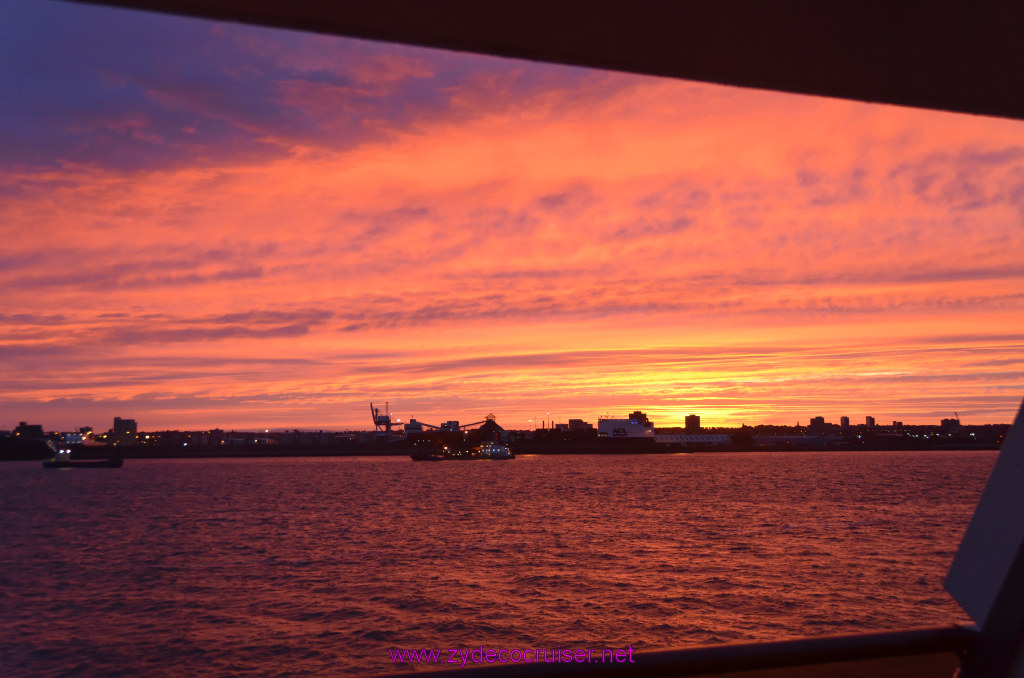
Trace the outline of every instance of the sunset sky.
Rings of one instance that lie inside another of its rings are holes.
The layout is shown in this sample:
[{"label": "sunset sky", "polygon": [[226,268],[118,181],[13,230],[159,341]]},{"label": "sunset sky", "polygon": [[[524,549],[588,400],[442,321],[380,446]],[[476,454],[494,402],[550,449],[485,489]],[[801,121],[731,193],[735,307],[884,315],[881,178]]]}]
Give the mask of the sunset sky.
[{"label": "sunset sky", "polygon": [[0,0],[0,291],[0,430],[24,420],[52,429],[109,428],[113,416],[132,417],[143,428],[370,428],[369,400],[425,422],[474,421],[491,412],[507,428],[533,427],[539,418],[595,420],[643,408],[658,426],[676,425],[693,412],[709,426],[850,419],[934,423],[956,411],[967,424],[1011,422],[1024,390],[1024,122],[798,96],[52,2]]}]

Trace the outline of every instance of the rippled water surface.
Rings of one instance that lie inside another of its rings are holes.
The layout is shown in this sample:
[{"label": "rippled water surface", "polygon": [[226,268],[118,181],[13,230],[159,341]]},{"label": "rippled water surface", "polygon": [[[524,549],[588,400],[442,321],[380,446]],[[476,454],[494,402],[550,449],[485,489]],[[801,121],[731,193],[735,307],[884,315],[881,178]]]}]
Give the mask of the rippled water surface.
[{"label": "rippled water surface", "polygon": [[406,458],[127,460],[123,469],[43,470],[37,461],[0,464],[0,675],[11,676],[345,675],[391,672],[388,647],[626,647],[646,650],[715,642],[890,628],[967,619],[940,585],[996,456],[996,452],[858,453],[768,453],[647,456],[533,456],[506,462],[479,461],[416,463]]}]

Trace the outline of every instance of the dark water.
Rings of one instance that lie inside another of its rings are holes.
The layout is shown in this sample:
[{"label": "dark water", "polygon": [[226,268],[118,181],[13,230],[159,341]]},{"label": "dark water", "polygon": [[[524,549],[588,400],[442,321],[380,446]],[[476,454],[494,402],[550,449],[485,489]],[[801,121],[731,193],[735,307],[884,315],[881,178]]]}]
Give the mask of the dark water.
[{"label": "dark water", "polygon": [[967,619],[940,585],[997,454],[993,452],[857,453],[522,457],[510,462],[415,463],[403,458],[179,460],[128,460],[122,469],[44,471],[36,461],[0,464],[0,676],[329,676],[393,672],[388,647],[633,647],[645,650],[717,642],[890,628]]}]

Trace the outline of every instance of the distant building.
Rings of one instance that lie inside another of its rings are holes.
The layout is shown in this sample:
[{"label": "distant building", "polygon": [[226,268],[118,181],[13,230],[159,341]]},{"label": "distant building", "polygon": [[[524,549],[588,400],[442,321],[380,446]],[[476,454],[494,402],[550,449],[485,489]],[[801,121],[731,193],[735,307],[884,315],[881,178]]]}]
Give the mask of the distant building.
[{"label": "distant building", "polygon": [[137,425],[135,419],[123,419],[119,417],[114,418],[112,433],[112,442],[116,445],[126,446],[135,445],[137,441]]},{"label": "distant building", "polygon": [[808,428],[808,433],[812,435],[824,435],[826,427],[826,423],[823,416],[820,416],[811,418]]},{"label": "distant building", "polygon": [[406,435],[411,434],[422,434],[424,430],[423,424],[415,419],[415,417],[411,417],[409,421],[404,426],[404,432]]},{"label": "distant building", "polygon": [[903,425],[904,424],[900,421],[895,421],[894,419],[892,426],[893,429],[897,429],[898,430],[902,429]]},{"label": "distant building", "polygon": [[840,425],[841,431],[845,432],[849,430],[850,426],[850,420],[848,416],[842,416],[840,420]]},{"label": "distant building", "polygon": [[[196,431],[186,433],[188,440],[188,444],[196,446],[205,446],[210,445],[212,441],[210,433],[205,431],[202,432]],[[220,438],[218,438],[215,444],[219,444]]]},{"label": "distant building", "polygon": [[953,419],[941,419],[941,427],[944,432],[954,432],[958,431],[960,427],[960,423],[959,419],[951,418]]},{"label": "distant building", "polygon": [[685,431],[689,434],[693,434],[697,433],[701,430],[700,417],[699,415],[692,414],[685,417]]},{"label": "distant building", "polygon": [[649,420],[646,414],[641,411],[637,410],[629,414],[629,419],[634,420],[643,425],[648,427],[653,428],[653,424]]},{"label": "distant building", "polygon": [[594,428],[592,424],[580,419],[569,419],[568,424],[570,431],[593,431]]},{"label": "distant building", "polygon": [[871,416],[867,416],[865,421],[866,423],[866,428],[873,429],[875,426],[875,418]]},{"label": "distant building", "polygon": [[23,421],[14,429],[14,436],[24,439],[42,439],[44,435],[42,425],[30,425]]}]

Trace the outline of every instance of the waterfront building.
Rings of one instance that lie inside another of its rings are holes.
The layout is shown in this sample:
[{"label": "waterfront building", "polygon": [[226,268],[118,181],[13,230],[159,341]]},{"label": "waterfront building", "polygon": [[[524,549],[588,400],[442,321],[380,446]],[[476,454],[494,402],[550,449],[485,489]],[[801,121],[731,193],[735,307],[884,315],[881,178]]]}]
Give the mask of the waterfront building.
[{"label": "waterfront building", "polygon": [[685,417],[685,429],[688,434],[693,434],[697,433],[701,430],[700,415],[692,414]]},{"label": "waterfront building", "polygon": [[25,440],[39,439],[43,438],[43,429],[42,425],[30,425],[23,421],[14,429],[14,436]]},{"label": "waterfront building", "polygon": [[113,422],[112,437],[113,444],[117,445],[126,446],[135,445],[137,441],[137,422],[133,419],[123,419],[119,417],[115,417]]},{"label": "waterfront building", "polygon": [[407,436],[410,434],[421,434],[425,431],[422,422],[417,421],[415,417],[411,417],[409,421],[404,426],[404,432]]}]

